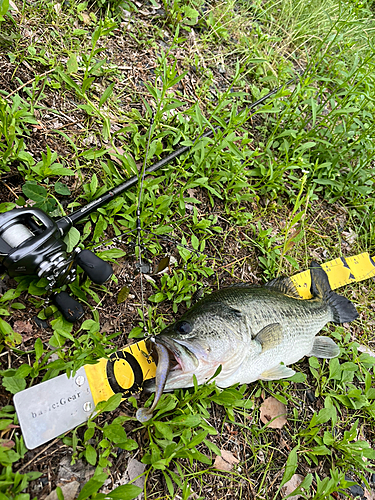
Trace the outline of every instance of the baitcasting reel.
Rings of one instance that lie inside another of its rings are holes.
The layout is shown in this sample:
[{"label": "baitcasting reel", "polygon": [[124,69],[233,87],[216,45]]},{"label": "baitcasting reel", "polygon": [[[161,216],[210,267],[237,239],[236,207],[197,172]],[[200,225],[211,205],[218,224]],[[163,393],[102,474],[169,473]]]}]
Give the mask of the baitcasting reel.
[{"label": "baitcasting reel", "polygon": [[103,284],[112,274],[112,269],[110,265],[88,250],[76,249],[69,258],[66,252],[67,246],[62,239],[64,233],[57,223],[41,210],[33,208],[25,208],[23,209],[15,209],[0,215],[0,262],[6,272],[12,277],[35,275],[48,280],[47,291],[54,287],[73,282],[76,276],[76,263],[80,266],[94,283]]},{"label": "baitcasting reel", "polygon": [[[6,213],[0,214],[0,272],[6,272],[10,277],[31,276],[36,276],[40,278],[46,278],[48,282],[46,289],[50,291],[55,287],[60,287],[65,284],[73,282],[76,276],[76,265],[80,266],[94,283],[103,284],[112,274],[112,267],[87,249],[82,251],[77,247],[69,257],[66,252],[67,248],[63,238],[70,226],[60,222],[56,222],[41,210],[34,208],[13,209]],[[69,321],[75,321],[84,313],[80,304],[63,292],[53,296],[53,300]],[[65,231],[59,226],[65,226]]]}]

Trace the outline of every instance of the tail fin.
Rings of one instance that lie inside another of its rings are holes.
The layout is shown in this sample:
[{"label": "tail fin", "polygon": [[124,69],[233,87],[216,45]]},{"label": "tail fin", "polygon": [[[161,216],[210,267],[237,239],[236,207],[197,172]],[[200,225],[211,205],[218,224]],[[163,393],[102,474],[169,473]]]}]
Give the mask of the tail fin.
[{"label": "tail fin", "polygon": [[333,322],[340,323],[350,322],[354,320],[359,316],[357,310],[350,300],[332,291],[327,275],[320,265],[315,262],[311,262],[310,273],[311,271],[311,292],[314,297],[318,297],[324,300],[331,307],[333,314]]}]

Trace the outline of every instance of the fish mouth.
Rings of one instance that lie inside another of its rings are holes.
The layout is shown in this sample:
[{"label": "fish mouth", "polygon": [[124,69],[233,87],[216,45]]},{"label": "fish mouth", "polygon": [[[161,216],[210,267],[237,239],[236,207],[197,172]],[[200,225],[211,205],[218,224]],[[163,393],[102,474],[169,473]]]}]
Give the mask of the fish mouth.
[{"label": "fish mouth", "polygon": [[191,371],[192,369],[197,368],[199,364],[199,360],[190,343],[183,341],[179,341],[173,340],[167,337],[161,336],[156,336],[155,343],[164,346],[168,350],[170,357],[170,372],[178,371],[187,372]]},{"label": "fish mouth", "polygon": [[[182,388],[191,387],[194,385],[193,379],[195,374],[199,384],[203,383],[214,374],[217,368],[217,364],[210,362],[208,358],[210,350],[208,346],[201,345],[201,342],[189,340],[178,340],[170,338],[167,336],[161,335],[155,337],[156,352],[158,345],[167,350],[170,360],[166,382],[163,390],[167,392]],[[144,387],[146,391],[153,392],[157,390],[158,382],[157,378],[146,381]],[[159,364],[157,359],[157,365]]]}]

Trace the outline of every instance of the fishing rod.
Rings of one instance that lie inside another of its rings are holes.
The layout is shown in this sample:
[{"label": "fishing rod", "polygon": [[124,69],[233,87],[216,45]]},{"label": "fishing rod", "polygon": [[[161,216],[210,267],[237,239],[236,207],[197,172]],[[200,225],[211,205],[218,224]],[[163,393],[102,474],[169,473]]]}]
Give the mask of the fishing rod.
[{"label": "fishing rod", "polygon": [[[53,219],[41,209],[30,207],[11,210],[0,215],[0,273],[6,272],[10,277],[35,276],[39,278],[46,278],[47,282],[46,290],[50,291],[65,284],[71,283],[75,280],[77,265],[82,268],[93,282],[100,285],[106,282],[113,273],[111,265],[87,249],[82,250],[78,246],[68,255],[67,246],[63,239],[69,229],[98,209],[137,184],[139,180],[139,176],[135,175],[116,187],[110,189],[97,199],[57,220]],[[52,293],[52,299],[67,320],[73,322],[79,319],[84,313],[81,304],[64,292]],[[195,138],[191,146],[182,146],[152,165],[143,169],[143,176],[155,172],[169,164],[172,160],[190,151],[193,146],[203,138],[211,137],[223,127],[219,125]],[[282,89],[295,81],[299,77],[293,77],[283,85],[274,89],[256,101],[250,104],[247,109],[252,110],[270,98]],[[140,214],[138,206],[137,213],[137,229],[140,230]]]},{"label": "fishing rod", "polygon": [[[135,175],[128,180],[116,187],[109,190],[96,200],[81,208],[73,212],[68,216],[63,217],[56,222],[63,235],[75,224],[102,206],[110,201],[115,197],[120,195],[138,183],[139,177]],[[223,127],[217,126],[212,129],[195,138],[191,146],[183,146],[177,149],[162,159],[145,169],[145,174],[149,174],[155,172],[164,167],[176,158],[189,151],[197,142],[203,138],[210,138]],[[283,85],[271,91],[256,101],[250,104],[247,109],[252,110],[274,95],[282,89],[295,81],[296,77],[289,80]],[[230,120],[226,120],[227,125]]]}]

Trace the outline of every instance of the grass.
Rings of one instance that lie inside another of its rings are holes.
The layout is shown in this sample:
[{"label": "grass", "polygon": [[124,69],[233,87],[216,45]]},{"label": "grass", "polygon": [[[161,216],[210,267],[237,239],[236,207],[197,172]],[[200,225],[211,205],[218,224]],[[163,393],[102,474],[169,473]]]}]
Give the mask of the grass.
[{"label": "grass", "polygon": [[[105,286],[98,286],[81,276],[68,290],[87,306],[83,323],[72,326],[47,302],[43,282],[33,279],[7,280],[0,304],[2,407],[0,418],[0,498],[24,500],[43,497],[58,485],[55,471],[68,449],[72,462],[82,460],[96,469],[77,498],[134,498],[140,490],[135,486],[116,486],[127,465],[118,461],[119,449],[146,463],[144,490],[146,498],[279,498],[285,483],[297,472],[303,478],[297,493],[304,499],[353,498],[353,483],[370,490],[374,455],[374,358],[358,350],[362,343],[373,347],[373,291],[371,281],[353,285],[343,292],[356,302],[361,318],[349,327],[329,327],[325,330],[340,343],[341,356],[330,361],[309,358],[297,364],[294,379],[219,390],[212,384],[165,395],[152,421],[142,427],[134,418],[134,409],[145,401],[134,397],[121,404],[118,395],[102,406],[98,416],[61,439],[38,461],[25,449],[10,396],[24,388],[106,356],[146,330],[156,333],[190,306],[198,292],[241,281],[259,282],[306,268],[312,258],[321,262],[370,250],[374,241],[373,118],[374,64],[372,36],[375,24],[370,2],[302,2],[291,0],[255,2],[151,1],[140,7],[137,2],[17,3],[18,12],[8,10],[6,1],[0,2],[0,55],[4,71],[0,94],[1,212],[32,203],[57,217],[100,196],[104,191],[139,171],[145,157],[149,132],[148,166],[181,144],[193,146],[190,154],[144,180],[141,201],[143,259],[151,278],[141,280],[135,269],[134,233],[140,185],[102,208],[66,237],[70,251],[77,245],[92,247],[104,258],[115,263],[115,279]],[[288,424],[278,432],[259,422],[259,406],[270,395],[287,405]],[[211,464],[222,448],[233,453],[240,461],[231,473],[216,471]],[[245,106],[295,75],[297,80],[250,114]],[[48,328],[27,336],[22,328],[33,316],[48,322]],[[219,124],[222,129],[194,144],[193,139]],[[169,271],[159,275],[155,270],[167,256]],[[141,285],[147,303],[143,309],[140,298]],[[105,482],[112,493],[99,492]]]}]

